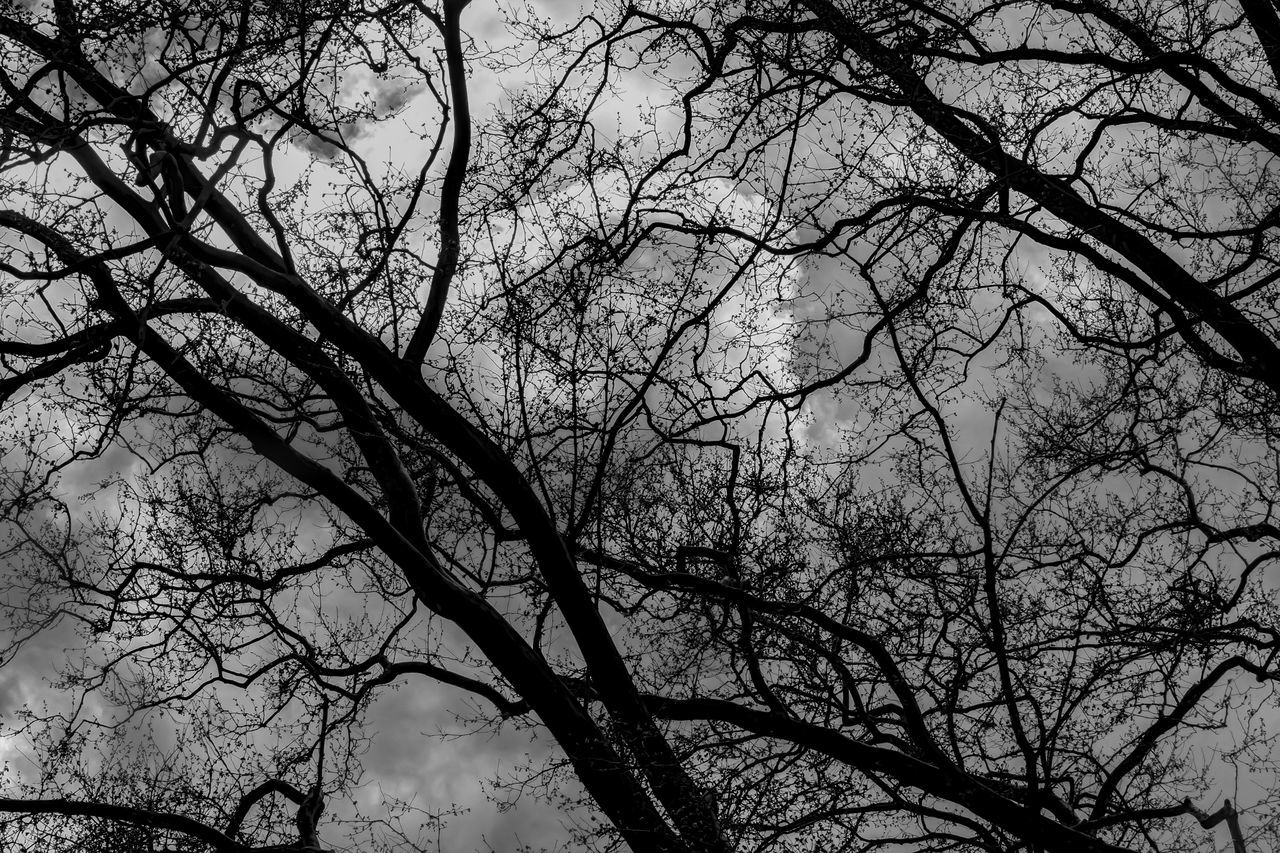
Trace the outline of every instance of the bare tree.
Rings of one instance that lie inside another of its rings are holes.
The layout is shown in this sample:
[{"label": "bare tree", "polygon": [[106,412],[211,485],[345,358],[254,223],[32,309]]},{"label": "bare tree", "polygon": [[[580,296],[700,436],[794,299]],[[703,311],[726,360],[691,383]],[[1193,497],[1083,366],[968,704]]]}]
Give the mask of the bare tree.
[{"label": "bare tree", "polygon": [[[829,849],[1171,851],[1229,842],[1238,853],[1271,839],[1272,802],[1221,788],[1233,771],[1268,780],[1278,623],[1266,575],[1277,555],[1277,301],[1275,148],[1280,17],[1270,4],[1018,3],[626,3],[561,23],[534,10],[511,16],[502,47],[473,42],[466,3],[55,3],[3,11],[1,392],[11,449],[4,456],[7,659],[73,625],[83,655],[58,669],[71,711],[30,709],[23,727],[46,767],[0,799],[11,843],[154,849],[315,850],[334,845],[331,800],[359,778],[364,714],[383,689],[432,679],[470,693],[472,714],[549,733],[600,822],[578,825],[582,846],[658,851]],[[109,761],[113,724],[163,713],[190,721],[159,765]],[[119,710],[97,736],[84,702]]]}]

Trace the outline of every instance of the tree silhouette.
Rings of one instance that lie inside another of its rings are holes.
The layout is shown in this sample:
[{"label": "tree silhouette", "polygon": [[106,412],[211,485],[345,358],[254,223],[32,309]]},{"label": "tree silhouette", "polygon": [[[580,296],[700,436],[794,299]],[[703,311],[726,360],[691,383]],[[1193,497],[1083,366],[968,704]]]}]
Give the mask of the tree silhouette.
[{"label": "tree silhouette", "polygon": [[[1273,802],[1223,787],[1234,773],[1265,787],[1276,756],[1268,728],[1280,638],[1268,570],[1276,558],[1278,319],[1280,16],[1272,4],[1023,1],[997,4],[604,2],[567,23],[535,9],[511,13],[494,45],[469,35],[495,12],[458,2],[84,2],[12,3],[0,13],[0,263],[6,664],[75,632],[47,695],[10,728],[36,751],[39,767],[7,785],[1,836],[16,849],[315,850],[336,847],[339,828],[377,823],[331,805],[360,779],[368,709],[385,690],[440,682],[469,696],[459,714],[548,733],[588,812],[565,836],[585,849],[652,851],[804,850],[1173,851],[1229,843],[1238,853],[1273,840]],[[128,720],[181,719],[173,744],[118,742]]]}]

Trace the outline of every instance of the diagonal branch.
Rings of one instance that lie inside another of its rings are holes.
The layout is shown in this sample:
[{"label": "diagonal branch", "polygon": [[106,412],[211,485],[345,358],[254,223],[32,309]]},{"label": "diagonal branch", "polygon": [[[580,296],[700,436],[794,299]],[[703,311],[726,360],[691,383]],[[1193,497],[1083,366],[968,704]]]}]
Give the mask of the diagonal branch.
[{"label": "diagonal branch", "polygon": [[0,798],[0,812],[27,814],[51,814],[86,817],[97,817],[135,825],[170,830],[184,834],[209,844],[217,851],[229,851],[233,853],[251,850],[227,835],[199,821],[180,815],[124,806],[74,800],[30,800],[7,798]]},{"label": "diagonal branch", "polygon": [[1031,163],[1005,151],[991,128],[980,131],[960,117],[957,110],[940,99],[903,53],[884,45],[831,0],[802,0],[804,4],[842,46],[886,76],[900,92],[906,106],[966,158],[986,170],[1005,186],[1032,199],[1063,221],[1079,229],[1130,262],[1176,302],[1210,327],[1239,354],[1242,370],[1280,394],[1280,346],[1227,299],[1199,281],[1145,235],[1101,211],[1060,179],[1047,174]]},{"label": "diagonal branch", "polygon": [[1044,850],[1056,853],[1129,853],[1128,850],[1065,825],[1005,796],[983,781],[954,767],[942,766],[893,749],[869,745],[826,727],[788,716],[742,706],[727,700],[711,698],[675,699],[646,695],[646,706],[661,719],[692,721],[720,721],[761,736],[775,738],[825,754],[860,771],[885,775],[928,794],[962,806],[981,818]]}]

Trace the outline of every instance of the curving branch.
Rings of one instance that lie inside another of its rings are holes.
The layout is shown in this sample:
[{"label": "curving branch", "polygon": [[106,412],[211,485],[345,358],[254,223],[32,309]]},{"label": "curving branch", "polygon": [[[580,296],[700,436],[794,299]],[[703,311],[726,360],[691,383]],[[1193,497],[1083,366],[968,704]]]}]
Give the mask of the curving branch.
[{"label": "curving branch", "polygon": [[442,20],[424,8],[425,13],[436,19],[444,38],[452,115],[453,137],[449,163],[442,182],[439,206],[439,249],[423,313],[405,349],[404,360],[415,366],[421,363],[435,337],[445,309],[451,284],[457,273],[461,248],[459,209],[471,145],[471,120],[465,62],[461,40],[461,14],[471,0],[444,0]]}]

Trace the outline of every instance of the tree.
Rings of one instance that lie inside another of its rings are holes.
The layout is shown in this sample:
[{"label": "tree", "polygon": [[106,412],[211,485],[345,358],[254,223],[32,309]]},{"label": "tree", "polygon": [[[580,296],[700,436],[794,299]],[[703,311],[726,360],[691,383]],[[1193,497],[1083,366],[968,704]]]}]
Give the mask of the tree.
[{"label": "tree", "polygon": [[[1276,756],[1268,730],[1280,637],[1267,571],[1278,555],[1276,183],[1280,16],[1268,2],[789,3],[600,5],[575,23],[514,14],[496,48],[469,38],[467,3],[83,3],[11,4],[0,17],[3,52],[3,372],[8,656],[72,624],[86,653],[52,685],[140,720],[182,714],[188,729],[157,763],[114,762],[83,712],[29,709],[23,728],[47,766],[1,801],[11,844],[30,844],[35,831],[146,849],[313,849],[333,843],[330,804],[358,778],[364,714],[383,689],[428,678],[471,693],[475,715],[548,733],[599,822],[577,824],[582,845],[656,851],[825,849],[1171,851],[1227,842],[1240,852],[1273,838],[1270,801],[1221,788],[1231,771],[1262,779]],[[496,78],[507,87],[473,116],[474,89]],[[203,786],[175,783],[192,764],[217,768]]]}]

